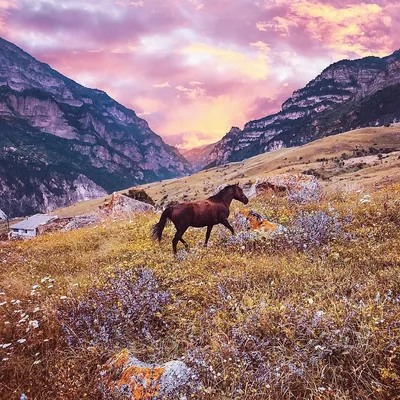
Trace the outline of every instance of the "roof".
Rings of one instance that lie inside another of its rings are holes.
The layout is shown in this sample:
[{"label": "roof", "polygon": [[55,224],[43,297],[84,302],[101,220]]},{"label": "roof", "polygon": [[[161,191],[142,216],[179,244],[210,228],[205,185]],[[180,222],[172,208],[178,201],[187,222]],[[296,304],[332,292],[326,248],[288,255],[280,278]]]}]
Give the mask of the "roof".
[{"label": "roof", "polygon": [[41,225],[45,224],[50,221],[56,218],[57,218],[57,216],[53,216],[42,214],[37,214],[15,224],[10,227],[12,229],[25,229],[30,230],[35,229]]}]

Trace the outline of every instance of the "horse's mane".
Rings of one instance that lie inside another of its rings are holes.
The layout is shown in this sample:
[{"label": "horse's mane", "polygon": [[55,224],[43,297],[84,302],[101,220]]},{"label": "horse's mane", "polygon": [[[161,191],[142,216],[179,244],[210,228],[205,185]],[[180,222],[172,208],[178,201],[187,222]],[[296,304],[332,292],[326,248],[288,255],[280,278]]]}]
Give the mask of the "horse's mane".
[{"label": "horse's mane", "polygon": [[232,185],[228,185],[226,186],[222,189],[216,194],[208,198],[207,200],[211,200],[218,201],[222,196],[228,189],[233,188],[237,185],[233,184]]}]

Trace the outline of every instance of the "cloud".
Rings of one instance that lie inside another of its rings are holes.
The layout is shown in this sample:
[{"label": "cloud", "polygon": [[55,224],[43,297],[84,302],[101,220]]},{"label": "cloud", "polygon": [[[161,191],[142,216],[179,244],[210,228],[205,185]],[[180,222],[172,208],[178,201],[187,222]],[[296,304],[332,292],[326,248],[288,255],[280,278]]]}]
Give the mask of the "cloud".
[{"label": "cloud", "polygon": [[158,84],[154,84],[153,87],[160,88],[164,88],[169,87],[167,88],[171,87],[169,83],[170,82],[163,82],[165,83]]},{"label": "cloud", "polygon": [[352,58],[368,55],[386,55],[400,47],[400,3],[387,0],[377,2],[349,0],[258,0],[254,2],[238,0],[88,0],[84,2],[77,0],[60,1],[56,0],[0,0],[0,28],[2,36],[18,45],[42,61],[82,84],[107,91],[115,99],[145,117],[153,130],[168,139],[179,138],[184,146],[218,140],[234,125],[242,127],[249,119],[256,119],[277,111],[285,99],[317,75],[332,62],[342,58]]}]

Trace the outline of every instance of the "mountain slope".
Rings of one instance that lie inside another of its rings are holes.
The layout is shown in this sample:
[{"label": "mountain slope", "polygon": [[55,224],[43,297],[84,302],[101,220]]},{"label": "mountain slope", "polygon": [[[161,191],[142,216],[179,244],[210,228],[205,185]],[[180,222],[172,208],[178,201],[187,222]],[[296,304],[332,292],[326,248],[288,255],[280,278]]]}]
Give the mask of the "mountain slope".
[{"label": "mountain slope", "polygon": [[180,152],[191,165],[194,172],[198,172],[204,166],[207,161],[210,154],[215,146],[215,142],[211,144],[205,145],[197,147],[187,150],[181,150]]},{"label": "mountain slope", "polygon": [[146,121],[138,117],[135,112],[122,106],[100,90],[85,88],[32,57],[13,44],[0,38],[0,209],[10,210],[11,216],[48,210],[76,201],[97,196],[125,187],[161,179],[184,175],[190,171],[190,165],[175,148],[168,145],[150,129]]},{"label": "mountain slope", "polygon": [[396,51],[390,56],[382,58],[376,57],[368,57],[357,60],[344,60],[333,64],[327,68],[316,78],[309,83],[303,88],[297,91],[283,104],[280,112],[245,124],[244,129],[232,128],[230,132],[216,144],[207,161],[207,167],[223,164],[230,161],[238,161],[261,153],[279,148],[300,145],[322,137],[361,127],[381,125],[400,120],[400,88],[400,51]]}]

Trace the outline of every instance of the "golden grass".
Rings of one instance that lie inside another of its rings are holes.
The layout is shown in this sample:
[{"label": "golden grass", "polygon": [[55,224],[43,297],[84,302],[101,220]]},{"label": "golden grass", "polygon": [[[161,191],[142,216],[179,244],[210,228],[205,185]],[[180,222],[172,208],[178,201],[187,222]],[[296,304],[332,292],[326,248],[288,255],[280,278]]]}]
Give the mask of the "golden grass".
[{"label": "golden grass", "polygon": [[[203,387],[193,397],[208,399],[266,399],[299,398],[340,399],[395,398],[400,389],[400,327],[400,230],[400,185],[372,194],[372,203],[360,203],[361,194],[337,192],[326,194],[319,203],[302,205],[290,204],[285,198],[267,197],[250,200],[249,207],[284,225],[302,210],[327,210],[333,206],[342,217],[351,212],[353,220],[348,230],[356,236],[351,240],[338,240],[329,244],[329,249],[311,249],[308,255],[289,246],[283,248],[271,242],[245,243],[227,247],[220,234],[225,228],[214,228],[208,250],[202,247],[206,231],[192,228],[184,235],[192,249],[174,258],[170,250],[174,227],[167,225],[161,245],[150,240],[149,231],[160,216],[152,213],[134,216],[124,221],[107,221],[99,227],[46,235],[29,241],[2,244],[0,248],[0,293],[0,302],[7,301],[0,312],[0,335],[2,343],[12,343],[12,350],[0,349],[1,377],[0,398],[17,398],[24,392],[33,399],[61,399],[102,398],[98,388],[99,366],[119,348],[99,346],[94,350],[89,343],[80,347],[68,347],[56,317],[65,300],[61,296],[74,297],[83,296],[92,286],[101,287],[104,277],[112,274],[115,265],[127,271],[144,267],[153,271],[163,289],[170,293],[172,301],[160,315],[168,326],[166,334],[149,342],[138,336],[131,346],[137,356],[146,361],[162,362],[186,356],[188,351],[202,352],[214,372],[197,369]],[[259,383],[256,378],[260,364],[251,357],[258,352],[276,371]],[[24,323],[17,323],[22,313],[12,314],[17,308],[26,310],[41,326],[26,333]],[[41,285],[40,296],[30,294],[35,284]],[[319,324],[312,326],[316,314],[323,316]],[[55,281],[50,284],[40,282],[47,275]],[[319,351],[326,355],[312,361]],[[33,307],[39,307],[41,311],[32,315]],[[11,305],[11,300],[20,300],[21,304]],[[27,338],[25,343],[16,343],[19,338]],[[195,368],[194,361],[187,358],[187,362]]]}]

